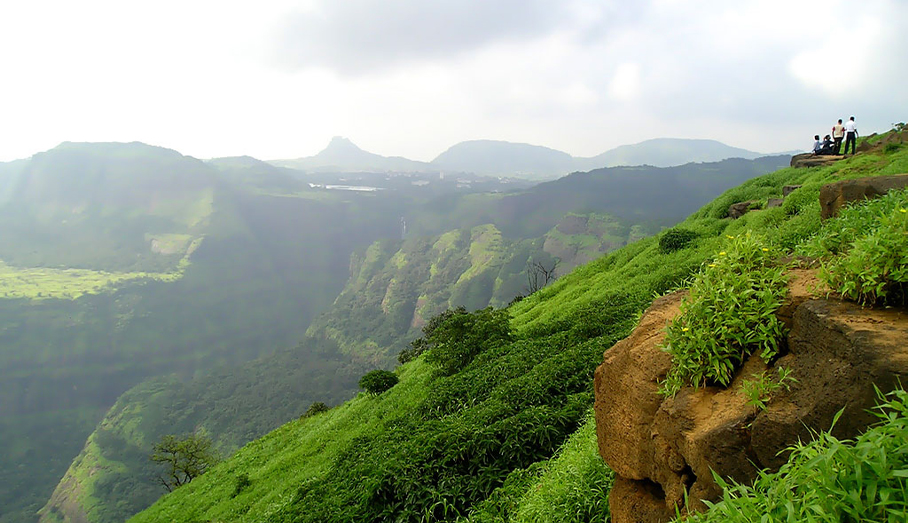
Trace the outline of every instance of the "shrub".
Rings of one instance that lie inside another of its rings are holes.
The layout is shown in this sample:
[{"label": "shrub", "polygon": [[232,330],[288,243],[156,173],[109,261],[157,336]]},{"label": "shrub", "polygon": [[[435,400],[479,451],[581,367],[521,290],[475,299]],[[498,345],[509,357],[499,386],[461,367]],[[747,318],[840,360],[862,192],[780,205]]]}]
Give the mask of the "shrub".
[{"label": "shrub", "polygon": [[744,380],[742,383],[742,391],[747,399],[747,404],[759,410],[765,410],[769,401],[774,393],[782,387],[789,391],[790,385],[788,382],[797,382],[796,379],[790,376],[790,369],[783,367],[778,367],[778,380],[774,379],[765,372],[759,374],[759,376],[753,379]]},{"label": "shrub", "polygon": [[465,367],[481,352],[510,342],[512,338],[509,313],[503,309],[495,310],[491,306],[468,314],[463,307],[443,313],[439,321],[432,324],[427,335],[412,345],[430,349],[425,360],[437,367],[442,374],[449,375],[456,373]]},{"label": "shrub", "polygon": [[397,384],[399,380],[396,374],[390,371],[378,369],[371,371],[363,376],[359,381],[359,387],[363,389],[368,393],[374,396],[382,393],[390,389]]},{"label": "shrub", "polygon": [[302,417],[306,418],[311,417],[324,412],[326,412],[331,409],[328,405],[322,402],[313,402],[308,408]]},{"label": "shrub", "polygon": [[670,253],[682,249],[692,242],[699,235],[695,232],[687,229],[679,228],[668,229],[660,238],[659,243],[660,250],[664,253]]},{"label": "shrub", "polygon": [[908,222],[908,190],[891,191],[880,198],[844,208],[838,217],[826,221],[817,234],[798,248],[798,254],[820,258],[823,262],[819,276],[830,288],[848,298],[865,305],[906,303],[908,287],[908,237],[905,233]]},{"label": "shrub", "polygon": [[247,473],[239,473],[235,478],[234,487],[234,491],[231,497],[236,497],[245,489],[251,485],[251,481]]},{"label": "shrub", "polygon": [[783,333],[783,325],[774,314],[781,305],[787,290],[782,268],[774,266],[775,250],[758,237],[748,234],[733,238],[710,264],[694,278],[689,295],[681,305],[681,313],[667,328],[666,349],[672,356],[672,365],[660,390],[661,394],[674,395],[685,382],[695,386],[711,384],[729,385],[735,371],[747,356],[759,350],[764,360],[768,361],[777,354]]},{"label": "shrub", "polygon": [[908,304],[908,221],[908,208],[897,208],[879,218],[879,227],[858,238],[851,243],[849,252],[821,266],[819,277],[831,288],[845,296],[864,305],[885,304]]}]

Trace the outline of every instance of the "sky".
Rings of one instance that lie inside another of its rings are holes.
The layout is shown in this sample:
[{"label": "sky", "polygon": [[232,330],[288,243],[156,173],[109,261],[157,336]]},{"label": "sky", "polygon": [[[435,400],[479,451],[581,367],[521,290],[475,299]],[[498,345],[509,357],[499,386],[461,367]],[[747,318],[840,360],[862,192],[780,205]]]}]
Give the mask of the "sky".
[{"label": "sky", "polygon": [[67,141],[138,141],[170,148],[198,158],[249,155],[263,160],[308,157],[323,149],[333,136],[344,136],[371,153],[429,161],[460,140],[487,139],[543,145],[579,156],[593,156],[617,146],[663,137],[715,139],[734,146],[765,153],[811,148],[813,135],[827,133],[836,120],[854,115],[861,135],[885,131],[908,116],[908,0],[730,2],[724,0],[258,0],[254,2],[229,0],[31,0],[0,3],[0,161],[24,158]]}]

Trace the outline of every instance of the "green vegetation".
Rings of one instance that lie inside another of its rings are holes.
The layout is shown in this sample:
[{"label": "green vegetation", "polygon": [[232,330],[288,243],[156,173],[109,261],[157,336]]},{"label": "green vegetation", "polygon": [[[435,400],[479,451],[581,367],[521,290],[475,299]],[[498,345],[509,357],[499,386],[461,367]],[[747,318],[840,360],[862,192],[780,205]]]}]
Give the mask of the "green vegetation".
[{"label": "green vegetation", "polygon": [[166,435],[158,442],[153,445],[153,452],[150,458],[152,462],[162,465],[165,470],[159,477],[160,482],[168,492],[189,483],[203,474],[218,463],[222,459],[213,448],[213,443],[210,437],[202,433],[195,433],[180,437],[173,435]]},{"label": "green vegetation", "polygon": [[778,378],[776,379],[769,375],[765,372],[761,372],[758,376],[752,379],[747,379],[742,382],[742,391],[747,399],[747,404],[758,410],[765,410],[768,403],[774,393],[782,388],[789,389],[790,383],[798,381],[790,375],[791,369],[784,367],[778,367]]},{"label": "green vegetation", "polygon": [[690,293],[681,304],[681,313],[667,328],[666,349],[672,356],[672,366],[660,390],[662,394],[673,395],[686,383],[696,387],[714,384],[726,386],[730,383],[736,370],[750,354],[759,351],[762,358],[768,362],[777,354],[784,334],[782,322],[774,315],[783,302],[787,289],[783,269],[775,263],[778,253],[765,239],[749,233],[737,236],[727,235],[729,240],[711,263],[695,277],[690,287]]},{"label": "green vegetation", "polygon": [[512,341],[509,316],[506,310],[495,310],[491,307],[468,314],[465,309],[461,308],[443,314],[441,322],[430,322],[422,340],[415,341],[412,345],[428,348],[426,361],[437,367],[443,375],[451,375],[457,373],[471,363],[482,351],[491,350]]},{"label": "green vegetation", "polygon": [[815,523],[837,523],[845,521],[902,522],[908,519],[908,440],[908,393],[897,389],[878,408],[879,423],[853,440],[839,440],[827,432],[819,433],[814,441],[797,444],[790,448],[790,459],[777,473],[762,473],[752,486],[725,483],[720,477],[716,480],[725,488],[723,499],[703,514],[694,514],[683,521],[694,523],[738,523],[762,521],[791,521]]},{"label": "green vegetation", "polygon": [[683,248],[692,242],[697,236],[696,232],[687,229],[675,227],[666,231],[659,237],[659,246],[661,251],[666,254]]},{"label": "green vegetation", "polygon": [[306,411],[302,416],[308,418],[330,410],[329,406],[323,402],[319,401],[315,401],[309,406]]},{"label": "green vegetation", "polygon": [[908,237],[905,233],[908,228],[908,190],[891,191],[882,198],[861,205],[843,209],[839,217],[829,220],[814,239],[799,250],[819,258],[823,261],[819,276],[832,290],[864,305],[908,305]]},{"label": "green vegetation", "polygon": [[375,396],[382,394],[396,385],[399,381],[397,375],[390,371],[380,369],[376,369],[365,374],[359,381],[359,387],[364,390],[370,395]]},{"label": "green vegetation", "polygon": [[552,459],[535,463],[525,469],[518,469],[509,474],[503,485],[475,507],[467,521],[474,523],[494,523],[505,521],[520,523],[550,522],[555,523],[593,523],[609,521],[608,493],[614,480],[614,474],[599,456],[595,433],[595,421],[591,411],[584,423],[559,450]]},{"label": "green vegetation", "polygon": [[[387,521],[460,520],[491,521],[586,521],[602,516],[611,474],[597,461],[593,431],[587,416],[591,402],[591,375],[604,350],[626,335],[652,296],[676,288],[694,275],[735,289],[765,269],[776,282],[776,255],[791,250],[821,230],[818,194],[823,183],[875,174],[892,174],[908,170],[908,154],[902,150],[883,156],[882,147],[827,167],[801,170],[785,169],[747,182],[726,192],[678,226],[697,234],[697,240],[665,253],[656,238],[647,238],[595,260],[509,307],[511,340],[478,347],[460,370],[448,376],[429,361],[435,346],[424,346],[398,369],[400,383],[377,398],[361,396],[326,413],[290,423],[239,450],[234,457],[135,517],[132,521]],[[729,204],[781,196],[782,185],[802,184],[779,208],[751,212],[734,222],[725,218]],[[436,329],[452,318],[474,321],[493,311],[453,313],[435,323]],[[751,292],[773,302],[777,296],[755,280]],[[233,498],[235,477],[247,473],[251,483]],[[372,251],[373,259],[390,260],[398,248]],[[416,248],[408,252],[402,269],[414,266]],[[443,264],[425,268],[427,273],[441,273]],[[747,273],[731,278],[735,268],[748,267]],[[756,343],[772,348],[771,335]],[[446,236],[444,253],[457,241]],[[379,287],[384,297],[392,277]],[[763,324],[767,333],[775,333],[773,325]],[[351,279],[366,286],[370,278]]]},{"label": "green vegetation", "polygon": [[190,262],[188,253],[178,264],[173,272],[166,273],[124,272],[110,272],[79,269],[27,268],[12,267],[0,261],[0,298],[13,299],[19,298],[34,299],[76,299],[87,294],[95,294],[113,291],[120,284],[135,280],[142,280],[166,282],[172,282],[182,277]]}]

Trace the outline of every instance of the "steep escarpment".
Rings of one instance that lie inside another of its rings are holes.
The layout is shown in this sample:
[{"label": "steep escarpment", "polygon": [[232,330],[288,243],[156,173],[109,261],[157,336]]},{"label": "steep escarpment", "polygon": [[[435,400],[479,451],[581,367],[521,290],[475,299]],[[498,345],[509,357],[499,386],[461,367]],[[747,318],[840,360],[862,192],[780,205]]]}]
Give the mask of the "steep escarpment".
[{"label": "steep escarpment", "polygon": [[545,285],[579,265],[647,235],[650,229],[642,225],[631,226],[607,215],[592,214],[569,214],[540,239],[508,239],[492,224],[450,231],[438,236],[401,241],[381,240],[352,256],[350,279],[329,313],[316,320],[308,331],[310,335],[325,336],[339,343],[343,350],[351,354],[368,355],[378,364],[385,363],[415,337],[430,318],[450,308],[463,307],[473,310],[492,305],[500,308],[515,298]]}]

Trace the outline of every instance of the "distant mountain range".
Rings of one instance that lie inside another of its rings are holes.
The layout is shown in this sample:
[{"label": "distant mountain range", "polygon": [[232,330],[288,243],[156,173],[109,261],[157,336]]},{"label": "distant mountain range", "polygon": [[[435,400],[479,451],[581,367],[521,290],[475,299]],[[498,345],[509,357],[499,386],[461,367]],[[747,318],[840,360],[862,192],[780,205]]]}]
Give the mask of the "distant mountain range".
[{"label": "distant mountain range", "polygon": [[623,145],[593,157],[574,157],[567,153],[542,146],[491,140],[476,140],[461,142],[451,147],[429,163],[410,160],[402,157],[386,157],[362,150],[346,138],[334,137],[324,150],[313,156],[295,159],[270,161],[273,165],[311,172],[343,172],[348,171],[383,172],[438,172],[469,173],[492,176],[505,176],[537,180],[552,179],[577,171],[587,171],[604,167],[649,165],[657,167],[671,167],[693,162],[713,162],[731,158],[755,159],[766,154],[729,146],[715,140],[666,138],[653,139],[631,145]]}]

